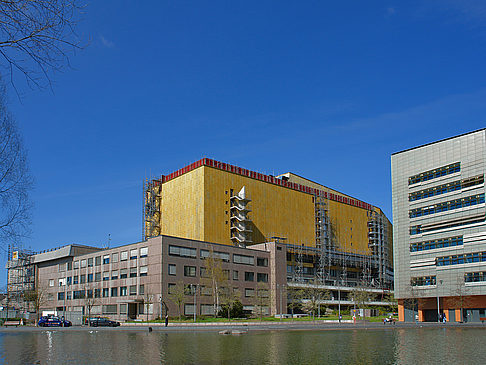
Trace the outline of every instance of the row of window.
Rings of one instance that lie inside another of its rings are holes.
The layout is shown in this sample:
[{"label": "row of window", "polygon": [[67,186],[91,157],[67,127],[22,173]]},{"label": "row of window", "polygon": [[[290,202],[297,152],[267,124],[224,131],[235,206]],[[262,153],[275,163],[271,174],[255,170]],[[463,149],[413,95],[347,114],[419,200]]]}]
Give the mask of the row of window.
[{"label": "row of window", "polygon": [[461,180],[446,184],[423,190],[415,192],[409,194],[409,201],[414,201],[455,191],[472,186],[479,185],[484,183],[484,175],[480,175],[467,179]]},{"label": "row of window", "polygon": [[148,247],[143,247],[139,249],[132,249],[128,251],[123,251],[119,253],[118,252],[110,254],[83,259],[70,262],[64,263],[59,264],[59,272],[63,271],[88,267],[99,266],[103,263],[104,264],[109,264],[110,262],[115,263],[121,261],[131,260],[135,260],[140,257],[141,258],[148,256]]},{"label": "row of window", "polygon": [[457,255],[453,255],[441,257],[436,258],[436,266],[445,266],[462,264],[467,263],[473,263],[482,262],[486,261],[486,252],[477,252],[475,253],[461,254]]},{"label": "row of window", "polygon": [[[197,258],[197,249],[188,247],[169,245],[169,255],[174,256],[193,258]],[[255,260],[253,256],[250,256],[238,254],[233,254],[233,263],[251,265],[255,265]],[[225,262],[230,262],[230,253],[217,251],[212,252],[214,258],[219,259]],[[257,266],[262,266],[264,267],[268,266],[268,258],[257,258]],[[200,258],[204,259],[208,258],[212,253],[208,250],[200,249]]]},{"label": "row of window", "polygon": [[410,235],[414,235],[437,230],[462,226],[472,224],[483,222],[485,221],[485,217],[482,217],[477,219],[460,222],[447,224],[445,225],[438,225],[438,226],[422,228],[422,225],[418,225],[412,226],[410,228]]},{"label": "row of window", "polygon": [[415,252],[434,249],[448,247],[463,245],[463,236],[458,236],[456,237],[452,237],[428,241],[411,243],[410,246],[410,252]]},{"label": "row of window", "polygon": [[[266,298],[270,295],[268,289],[258,288],[259,289],[251,288],[244,288],[244,296],[248,298],[256,295],[262,298]],[[212,296],[213,292],[212,288],[207,286],[200,286],[200,296]],[[196,287],[195,285],[187,284],[184,288],[185,295],[191,295],[191,296],[195,294]],[[173,283],[168,283],[168,293],[173,294],[176,289],[177,284]],[[220,288],[222,293],[226,292],[231,289],[226,287]],[[234,293],[239,292],[239,288],[233,288]]]},{"label": "row of window", "polygon": [[57,293],[57,300],[64,300],[92,298],[111,297],[126,296],[145,295],[144,284],[138,285],[138,293],[137,290],[137,285],[126,286],[107,288],[99,288],[84,290],[65,291]]},{"label": "row of window", "polygon": [[[184,276],[189,277],[197,277],[197,266],[192,266],[184,265]],[[168,275],[177,275],[177,264],[168,264]],[[257,273],[257,282],[268,282],[268,273]],[[244,272],[244,281],[254,281],[255,276],[255,272]],[[200,271],[199,275],[203,278],[208,278],[209,276],[208,272],[206,267],[200,267]],[[228,280],[230,280],[230,269],[223,269],[222,272],[224,277]],[[237,281],[239,280],[239,270],[233,270],[232,280]]]},{"label": "row of window", "polygon": [[427,171],[413,176],[409,177],[408,183],[410,185],[424,181],[426,181],[443,176],[455,173],[460,171],[460,163],[455,163],[445,166],[432,170]]},{"label": "row of window", "polygon": [[[130,277],[131,278],[139,276],[142,277],[147,276],[148,272],[148,266],[141,266],[139,269],[135,267],[127,269],[128,268],[117,270],[111,270],[111,276],[109,271],[101,272],[76,275],[58,279],[59,286],[69,285],[76,284],[83,284],[92,282],[96,282],[112,280],[123,279]],[[50,288],[55,285],[55,280],[50,278],[49,283]]]},{"label": "row of window", "polygon": [[482,194],[475,195],[442,203],[435,204],[431,206],[413,209],[409,213],[409,217],[412,218],[429,215],[445,211],[453,210],[458,209],[464,207],[477,205],[485,202],[485,196],[486,195]]},{"label": "row of window", "polygon": [[425,276],[423,277],[412,277],[411,280],[411,286],[423,286],[436,285],[436,276]]},{"label": "row of window", "polygon": [[470,273],[466,273],[464,279],[465,277],[465,282],[481,282],[486,281],[486,272],[474,272]]}]

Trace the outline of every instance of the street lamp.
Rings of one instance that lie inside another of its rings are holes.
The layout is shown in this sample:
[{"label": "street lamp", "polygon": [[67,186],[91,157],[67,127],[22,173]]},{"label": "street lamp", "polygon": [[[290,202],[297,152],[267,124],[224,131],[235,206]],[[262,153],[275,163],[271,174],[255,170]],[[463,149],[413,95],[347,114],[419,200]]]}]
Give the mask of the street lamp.
[{"label": "street lamp", "polygon": [[199,286],[199,284],[191,284],[192,289],[193,287],[194,293],[194,312],[193,314],[194,318],[194,322],[196,322],[197,304],[196,300],[197,294],[197,289]]},{"label": "street lamp", "polygon": [[437,287],[437,310],[438,320],[439,324],[441,322],[440,315],[440,306],[439,289],[439,284],[442,285],[443,280],[439,280],[436,285]]}]

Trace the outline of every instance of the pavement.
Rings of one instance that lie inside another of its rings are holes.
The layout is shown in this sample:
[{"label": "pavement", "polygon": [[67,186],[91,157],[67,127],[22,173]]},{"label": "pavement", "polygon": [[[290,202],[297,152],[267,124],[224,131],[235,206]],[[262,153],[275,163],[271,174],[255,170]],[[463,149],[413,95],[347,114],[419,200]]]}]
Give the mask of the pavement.
[{"label": "pavement", "polygon": [[228,330],[233,330],[245,333],[248,332],[290,330],[311,330],[315,331],[324,330],[387,330],[419,328],[486,328],[486,324],[478,323],[433,323],[429,322],[409,323],[398,322],[394,324],[385,324],[378,322],[338,323],[339,322],[301,322],[303,321],[289,322],[248,322],[220,323],[216,322],[210,323],[169,323],[169,327],[165,327],[163,323],[124,323],[122,326],[113,328],[109,327],[97,327],[95,328],[87,326],[57,327],[36,327],[32,326],[10,327],[0,327],[0,333],[27,332],[64,331],[69,331],[73,332],[84,331],[98,332],[103,331],[146,332],[150,331],[167,333],[172,332],[218,332]]}]

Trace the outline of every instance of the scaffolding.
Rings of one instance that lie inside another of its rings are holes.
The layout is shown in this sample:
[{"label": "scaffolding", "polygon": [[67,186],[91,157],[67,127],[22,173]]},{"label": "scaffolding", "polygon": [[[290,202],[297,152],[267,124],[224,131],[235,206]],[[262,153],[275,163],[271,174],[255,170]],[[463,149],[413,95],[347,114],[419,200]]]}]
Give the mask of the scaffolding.
[{"label": "scaffolding", "polygon": [[144,201],[143,218],[143,224],[142,231],[143,233],[142,240],[157,236],[161,234],[161,180],[157,179],[145,179],[143,186]]},{"label": "scaffolding", "polygon": [[388,239],[390,235],[388,221],[384,215],[379,212],[372,210],[368,210],[368,246],[370,249],[372,254],[376,259],[378,263],[378,270],[377,285],[382,286],[390,286],[393,280],[393,275],[389,268],[388,264],[390,257]]},{"label": "scaffolding", "polygon": [[315,216],[315,226],[316,246],[319,250],[319,255],[317,273],[317,279],[318,283],[323,284],[330,280],[331,261],[331,257],[330,253],[332,252],[333,246],[330,233],[330,224],[328,212],[328,205],[327,196],[324,191],[319,190],[314,194]]},{"label": "scaffolding", "polygon": [[35,270],[33,260],[34,251],[26,250],[13,245],[8,245],[7,258],[7,262],[6,266],[7,270],[7,307],[12,307],[16,309],[25,308],[24,294],[35,289]]}]

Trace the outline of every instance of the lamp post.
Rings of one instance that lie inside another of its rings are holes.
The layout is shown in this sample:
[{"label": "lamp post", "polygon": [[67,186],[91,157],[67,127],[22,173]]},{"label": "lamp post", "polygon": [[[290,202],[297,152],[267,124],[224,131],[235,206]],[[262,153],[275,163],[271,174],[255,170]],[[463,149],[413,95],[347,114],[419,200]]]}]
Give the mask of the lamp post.
[{"label": "lamp post", "polygon": [[437,283],[437,310],[438,320],[439,324],[441,322],[440,315],[440,306],[439,289],[439,284],[443,284],[441,283],[444,281],[440,280]]},{"label": "lamp post", "polygon": [[196,300],[197,296],[197,289],[199,286],[199,284],[191,284],[191,288],[192,286],[194,289],[194,315],[193,313],[194,318],[194,322],[196,322],[197,304]]}]

